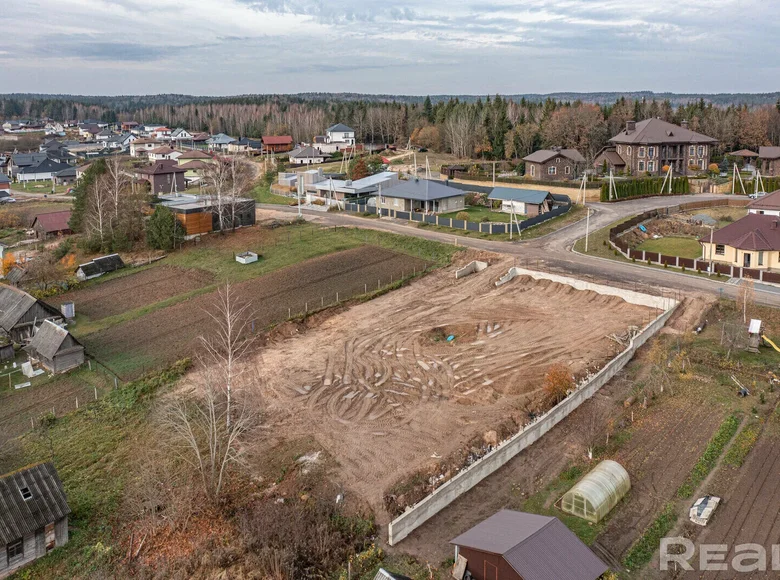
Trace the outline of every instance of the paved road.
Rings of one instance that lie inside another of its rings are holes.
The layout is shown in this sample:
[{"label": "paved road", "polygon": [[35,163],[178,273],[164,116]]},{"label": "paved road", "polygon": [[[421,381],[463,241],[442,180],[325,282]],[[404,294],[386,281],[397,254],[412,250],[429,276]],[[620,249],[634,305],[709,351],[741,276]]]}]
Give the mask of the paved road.
[{"label": "paved road", "polygon": [[[740,287],[720,280],[684,274],[670,270],[652,269],[639,265],[584,255],[571,251],[574,242],[585,235],[586,224],[584,219],[546,236],[526,241],[508,242],[465,237],[419,228],[402,221],[387,218],[370,220],[349,214],[303,210],[306,216],[328,225],[354,226],[375,229],[512,255],[517,257],[519,265],[599,281],[605,281],[625,287],[636,286],[639,290],[658,289],[672,293],[701,292],[736,297]],[[591,231],[595,231],[616,221],[648,210],[696,200],[700,201],[725,197],[720,195],[703,194],[699,195],[657,197],[614,203],[592,203],[587,205],[593,210],[590,220]],[[780,293],[773,288],[756,285],[756,302],[780,308]],[[293,213],[298,212],[296,207],[258,204],[258,208]]]}]

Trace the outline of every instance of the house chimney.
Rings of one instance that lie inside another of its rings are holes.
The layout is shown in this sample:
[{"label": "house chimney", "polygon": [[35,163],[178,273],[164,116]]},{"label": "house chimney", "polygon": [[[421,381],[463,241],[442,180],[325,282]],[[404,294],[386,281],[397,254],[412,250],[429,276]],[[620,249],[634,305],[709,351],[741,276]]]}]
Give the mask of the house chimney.
[{"label": "house chimney", "polygon": [[685,128],[683,129],[688,129],[688,121],[689,120],[685,119],[681,121],[681,127]]},{"label": "house chimney", "polygon": [[630,133],[635,131],[636,122],[633,120],[628,120],[626,123],[626,133]]}]

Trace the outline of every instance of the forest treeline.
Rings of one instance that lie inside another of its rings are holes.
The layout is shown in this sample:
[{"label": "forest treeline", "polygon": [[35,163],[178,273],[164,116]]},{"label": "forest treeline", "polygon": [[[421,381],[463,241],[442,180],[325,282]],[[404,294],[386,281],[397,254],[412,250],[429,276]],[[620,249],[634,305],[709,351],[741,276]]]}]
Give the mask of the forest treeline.
[{"label": "forest treeline", "polygon": [[690,128],[719,140],[718,154],[742,147],[754,149],[763,145],[780,145],[780,102],[770,105],[733,104],[717,105],[703,99],[674,106],[671,100],[656,100],[621,98],[607,105],[579,101],[512,99],[499,96],[463,101],[458,98],[439,100],[428,97],[416,102],[353,100],[323,95],[321,99],[306,95],[214,98],[161,95],[146,97],[55,97],[0,97],[0,112],[3,118],[99,119],[109,122],[126,120],[186,127],[190,130],[253,137],[267,135],[290,134],[296,142],[307,141],[333,123],[344,123],[355,129],[359,142],[405,145],[410,138],[415,145],[438,151],[446,151],[462,158],[517,159],[540,147],[556,146],[576,148],[590,160],[607,141],[624,127],[626,121],[658,117],[674,123],[688,121]]}]

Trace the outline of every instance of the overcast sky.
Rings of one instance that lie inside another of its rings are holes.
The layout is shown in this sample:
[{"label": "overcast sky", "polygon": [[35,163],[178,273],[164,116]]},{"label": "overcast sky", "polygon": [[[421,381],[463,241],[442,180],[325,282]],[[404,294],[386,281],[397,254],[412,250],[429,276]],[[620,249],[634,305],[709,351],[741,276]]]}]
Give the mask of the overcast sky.
[{"label": "overcast sky", "polygon": [[777,50],[780,35],[779,0],[647,0],[474,1],[442,0],[9,0],[4,4],[0,37],[1,92],[101,94],[187,93],[201,95],[230,95],[248,93],[342,92],[409,94],[506,94],[569,91],[771,92],[780,89],[780,61]]}]

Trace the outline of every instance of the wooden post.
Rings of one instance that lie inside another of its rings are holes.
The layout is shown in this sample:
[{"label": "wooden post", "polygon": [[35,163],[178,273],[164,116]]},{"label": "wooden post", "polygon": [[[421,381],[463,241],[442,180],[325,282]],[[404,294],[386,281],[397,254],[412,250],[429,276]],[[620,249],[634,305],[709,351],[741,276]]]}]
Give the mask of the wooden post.
[{"label": "wooden post", "polygon": [[97,402],[98,398],[98,395],[97,388],[95,385],[94,390],[95,399]]}]

